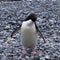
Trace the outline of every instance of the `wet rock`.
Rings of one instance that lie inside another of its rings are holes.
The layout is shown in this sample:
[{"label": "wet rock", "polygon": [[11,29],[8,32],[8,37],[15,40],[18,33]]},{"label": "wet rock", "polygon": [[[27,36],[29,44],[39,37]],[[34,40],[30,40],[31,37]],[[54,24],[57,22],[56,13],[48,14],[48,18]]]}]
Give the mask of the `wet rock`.
[{"label": "wet rock", "polygon": [[25,56],[25,59],[28,60],[29,60],[29,56]]}]

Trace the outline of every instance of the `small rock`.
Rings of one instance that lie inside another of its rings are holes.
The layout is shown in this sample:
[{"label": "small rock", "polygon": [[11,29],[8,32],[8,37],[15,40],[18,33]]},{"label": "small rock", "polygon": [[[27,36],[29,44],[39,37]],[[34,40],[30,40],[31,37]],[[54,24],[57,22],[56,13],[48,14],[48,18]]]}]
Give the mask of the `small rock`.
[{"label": "small rock", "polygon": [[50,59],[49,55],[45,55],[45,60],[50,60]]},{"label": "small rock", "polygon": [[44,57],[41,57],[40,60],[45,60]]},{"label": "small rock", "polygon": [[13,41],[14,43],[15,41],[15,39],[13,38],[9,38],[9,37],[6,39],[4,39],[4,42],[9,43]]},{"label": "small rock", "polygon": [[10,38],[11,41],[15,41],[15,39],[14,38]]},{"label": "small rock", "polygon": [[31,56],[31,60],[35,59],[34,58],[34,56]]},{"label": "small rock", "polygon": [[9,46],[9,45],[6,41],[4,44],[3,42],[3,47],[6,48],[10,47]]},{"label": "small rock", "polygon": [[3,60],[8,60],[8,59],[5,55],[0,59]]},{"label": "small rock", "polygon": [[5,25],[4,30],[9,30],[10,28],[10,26],[6,26]]},{"label": "small rock", "polygon": [[33,55],[32,57],[31,55],[31,60],[40,60],[40,56],[38,55]]},{"label": "small rock", "polygon": [[17,60],[17,56],[13,56],[13,60]]},{"label": "small rock", "polygon": [[35,55],[34,58],[34,60],[40,60],[40,57],[37,55]]},{"label": "small rock", "polygon": [[0,43],[0,53],[4,52],[3,51],[3,47]]},{"label": "small rock", "polygon": [[41,52],[40,50],[39,54],[40,58],[42,56],[44,56],[44,52]]},{"label": "small rock", "polygon": [[26,0],[29,1],[33,1],[31,0]]},{"label": "small rock", "polygon": [[22,57],[20,56],[19,55],[18,60],[22,60]]},{"label": "small rock", "polygon": [[29,53],[30,54],[32,50],[31,48],[27,48],[26,50],[28,54]]},{"label": "small rock", "polygon": [[29,60],[29,57],[28,56],[24,57]]},{"label": "small rock", "polygon": [[52,32],[48,32],[49,36],[50,35],[54,34],[53,30]]},{"label": "small rock", "polygon": [[8,23],[12,25],[16,24],[16,21],[12,21],[10,22]]}]

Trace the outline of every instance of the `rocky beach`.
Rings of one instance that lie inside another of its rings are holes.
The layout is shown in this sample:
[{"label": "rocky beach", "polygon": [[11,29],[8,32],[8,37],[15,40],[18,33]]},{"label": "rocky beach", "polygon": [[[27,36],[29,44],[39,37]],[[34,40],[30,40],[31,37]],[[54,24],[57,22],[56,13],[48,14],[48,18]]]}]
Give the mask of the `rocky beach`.
[{"label": "rocky beach", "polygon": [[[19,1],[1,1],[0,4],[0,60],[60,60],[60,26],[59,28],[60,24],[60,3],[58,0],[54,1],[50,0],[43,1],[45,0],[40,1],[42,0],[23,0]],[[35,48],[37,52],[37,54],[35,55],[31,55],[31,57],[29,57],[29,54],[23,55],[21,51],[22,51],[22,46],[23,46],[21,42],[20,32],[17,32],[11,39],[11,34],[14,29],[20,25],[21,25],[22,22],[28,15],[29,14],[32,13],[36,13],[37,17],[37,19],[36,23],[38,27],[42,33],[45,39],[46,43],[44,43],[44,41],[41,36],[40,39],[38,35],[37,40],[36,48]]]}]

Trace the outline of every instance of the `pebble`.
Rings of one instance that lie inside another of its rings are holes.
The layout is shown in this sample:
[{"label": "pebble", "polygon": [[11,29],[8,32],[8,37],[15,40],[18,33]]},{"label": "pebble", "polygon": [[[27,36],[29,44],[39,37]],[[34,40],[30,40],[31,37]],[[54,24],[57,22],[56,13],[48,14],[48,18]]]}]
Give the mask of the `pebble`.
[{"label": "pebble", "polygon": [[0,59],[3,60],[8,60],[7,56],[3,55],[4,56]]},{"label": "pebble", "polygon": [[32,59],[30,60],[34,60],[34,56],[29,57]]},{"label": "pebble", "polygon": [[5,25],[4,30],[9,30],[10,28],[10,26],[6,26]]},{"label": "pebble", "polygon": [[29,53],[30,54],[32,50],[31,48],[27,48],[26,50],[28,54]]},{"label": "pebble", "polygon": [[43,57],[41,57],[40,60],[45,60],[45,58]]},{"label": "pebble", "polygon": [[35,57],[34,55],[34,60],[40,60],[40,58],[37,54]]},{"label": "pebble", "polygon": [[14,25],[16,24],[16,21],[13,21],[9,22],[9,24]]},{"label": "pebble", "polygon": [[50,60],[50,59],[49,55],[45,55],[45,60]]},{"label": "pebble", "polygon": [[0,44],[0,53],[4,52],[3,51],[3,46],[4,45]]},{"label": "pebble", "polygon": [[26,0],[29,1],[33,1],[31,0]]}]

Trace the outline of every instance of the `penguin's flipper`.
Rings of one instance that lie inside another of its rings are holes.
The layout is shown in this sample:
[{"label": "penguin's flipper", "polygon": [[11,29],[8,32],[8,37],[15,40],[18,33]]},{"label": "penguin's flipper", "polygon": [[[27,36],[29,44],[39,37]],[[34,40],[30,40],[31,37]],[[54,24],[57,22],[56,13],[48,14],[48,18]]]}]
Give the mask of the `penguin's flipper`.
[{"label": "penguin's flipper", "polygon": [[38,28],[36,24],[37,23],[35,23],[37,34],[38,32],[38,35],[42,37],[44,41],[45,44],[46,42],[42,33]]},{"label": "penguin's flipper", "polygon": [[13,32],[12,31],[11,37],[17,32],[21,29],[21,26],[17,27],[16,28]]},{"label": "penguin's flipper", "polygon": [[39,36],[41,36],[43,38],[44,42],[45,43],[46,43],[45,39],[43,35],[39,29],[38,32]]}]

